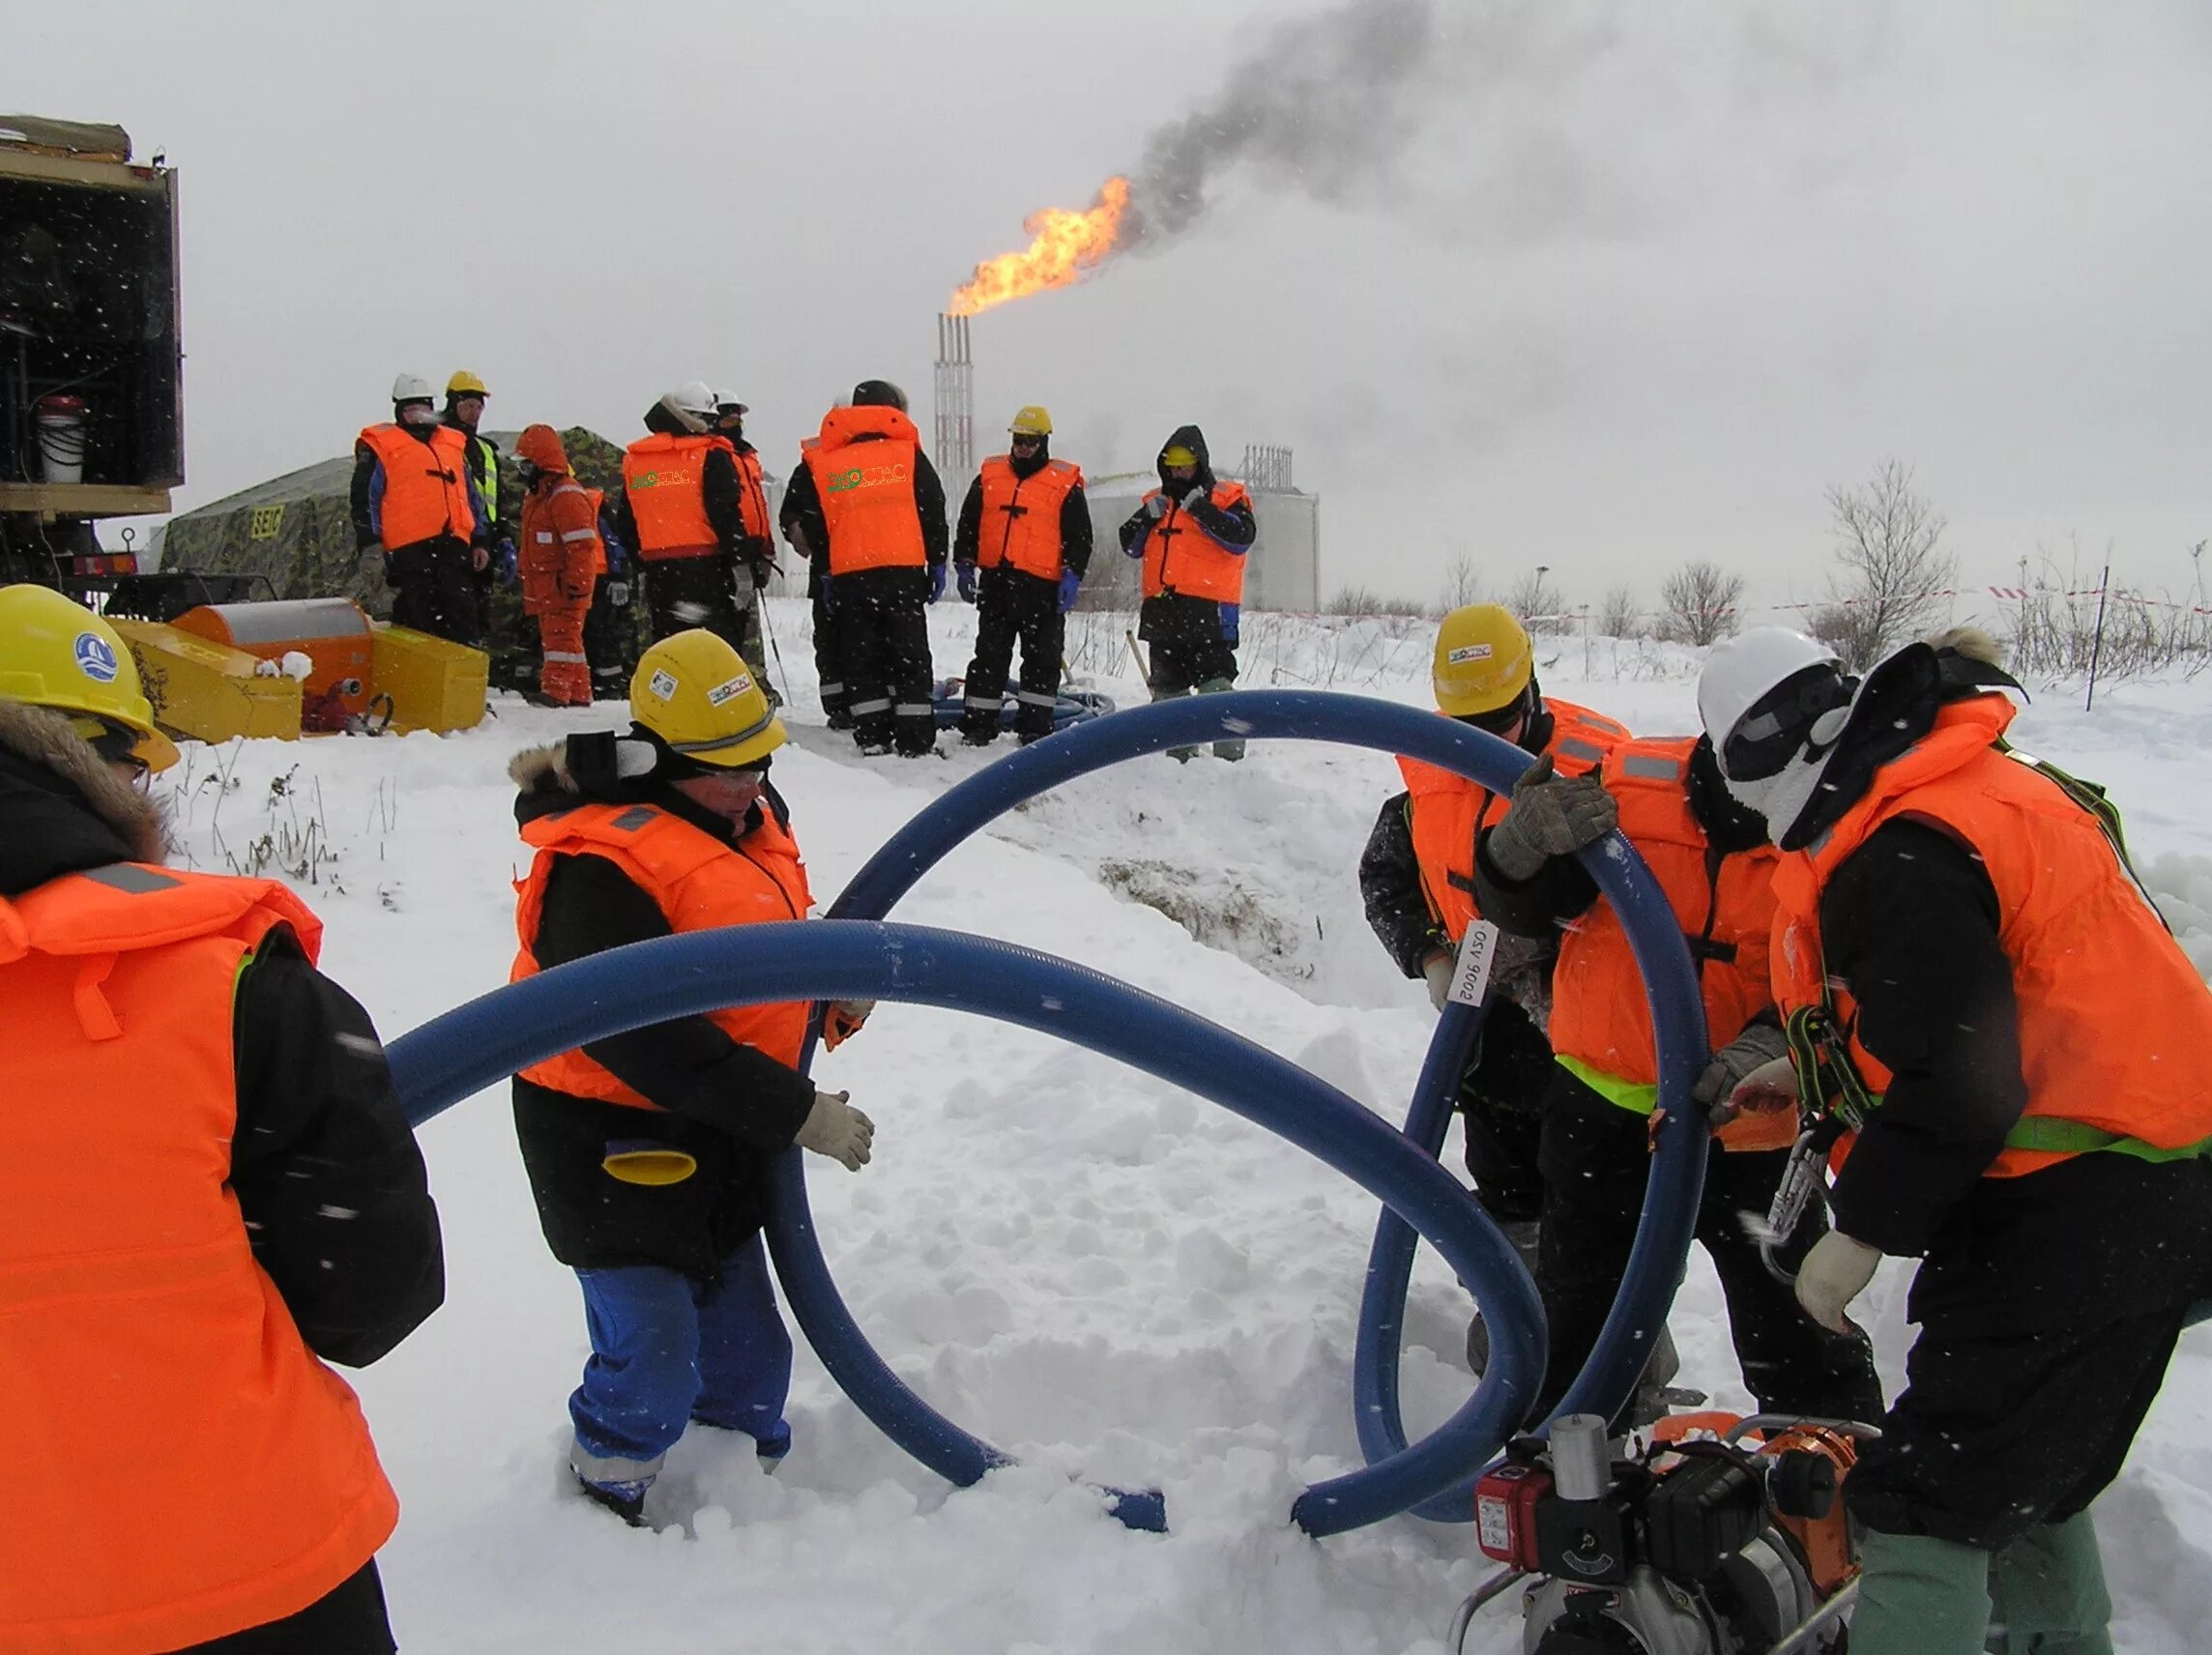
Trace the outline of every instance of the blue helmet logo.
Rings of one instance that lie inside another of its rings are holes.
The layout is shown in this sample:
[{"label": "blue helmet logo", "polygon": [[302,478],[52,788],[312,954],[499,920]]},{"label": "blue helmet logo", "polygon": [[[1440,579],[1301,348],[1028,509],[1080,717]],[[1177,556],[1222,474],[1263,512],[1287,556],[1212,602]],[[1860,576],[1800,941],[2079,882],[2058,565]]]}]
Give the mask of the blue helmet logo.
[{"label": "blue helmet logo", "polygon": [[116,654],[109,644],[94,631],[80,632],[75,641],[74,652],[76,663],[85,676],[99,682],[109,683],[116,680],[119,670]]}]

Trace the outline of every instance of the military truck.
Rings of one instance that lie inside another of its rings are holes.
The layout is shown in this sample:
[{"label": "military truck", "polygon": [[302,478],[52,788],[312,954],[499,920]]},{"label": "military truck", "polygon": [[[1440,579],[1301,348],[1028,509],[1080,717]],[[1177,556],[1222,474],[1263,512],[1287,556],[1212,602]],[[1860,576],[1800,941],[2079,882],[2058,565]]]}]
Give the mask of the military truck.
[{"label": "military truck", "polygon": [[79,594],[107,589],[135,570],[131,555],[102,549],[93,525],[104,518],[166,513],[183,478],[181,350],[177,272],[176,174],[158,157],[134,163],[130,136],[121,127],[0,114],[0,581],[35,580]]}]

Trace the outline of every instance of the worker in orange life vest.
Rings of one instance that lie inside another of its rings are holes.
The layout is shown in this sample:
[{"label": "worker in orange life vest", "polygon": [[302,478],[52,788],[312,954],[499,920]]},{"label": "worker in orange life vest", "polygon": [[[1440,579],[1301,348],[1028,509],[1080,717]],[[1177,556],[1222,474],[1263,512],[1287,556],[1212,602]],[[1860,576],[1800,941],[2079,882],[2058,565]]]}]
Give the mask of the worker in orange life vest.
[{"label": "worker in orange life vest", "polygon": [[986,458],[964,503],[955,533],[953,555],[962,598],[978,604],[975,651],[964,682],[963,741],[987,746],[1000,733],[1008,667],[1017,638],[1023,653],[1013,728],[1024,745],[1054,733],[1064,638],[1064,615],[1072,608],[1092,550],[1092,529],[1080,468],[1050,454],[1052,422],[1047,409],[1031,405],[1018,411],[1010,424],[1008,453]]},{"label": "worker in orange life vest", "polygon": [[491,514],[478,484],[467,437],[458,428],[441,423],[428,381],[402,373],[393,385],[393,421],[360,432],[350,491],[350,511],[359,549],[382,548],[386,582],[393,588],[393,622],[473,647],[482,642],[476,575],[490,566]]},{"label": "worker in orange life vest", "polygon": [[[1245,562],[1257,539],[1257,523],[1248,494],[1240,483],[1216,479],[1203,433],[1193,424],[1175,430],[1156,458],[1160,488],[1150,491],[1119,531],[1124,554],[1143,563],[1139,637],[1150,643],[1149,688],[1154,701],[1197,693],[1218,693],[1234,688]],[[1215,756],[1232,761],[1244,757],[1244,742],[1227,738],[1212,744]],[[1173,748],[1170,754],[1187,763],[1196,748]]]},{"label": "worker in orange life vest", "polygon": [[1849,1638],[1852,1655],[1979,1655],[1993,1621],[2007,1625],[2014,1649],[2110,1652],[2110,1605],[2088,1505],[2114,1477],[2161,1383],[2191,1305],[2212,1292],[2212,994],[2134,876],[2116,814],[2101,791],[2021,753],[2005,740],[2014,713],[1994,641],[1970,629],[1905,647],[1855,681],[1813,639],[1761,627],[1715,649],[1700,677],[1699,707],[1732,795],[1761,815],[1782,857],[1772,966],[1794,1062],[1747,1077],[1728,1104],[1755,1103],[1780,1080],[1841,1165],[1828,1197],[1835,1224],[1798,1269],[1796,1294],[1811,1319],[1838,1330],[1884,1255],[1920,1257],[1906,1315],[1919,1327],[1901,1394],[1846,1486],[1862,1539],[1861,1591]]},{"label": "worker in orange life vest", "polygon": [[355,1394],[327,1362],[358,1368],[379,1359],[436,1309],[444,1293],[439,1227],[420,1158],[368,1015],[314,966],[322,927],[282,884],[166,867],[162,817],[143,787],[178,754],[155,724],[131,653],[109,624],[45,587],[0,588],[0,1091],[10,1122],[0,1175],[0,1391],[17,1496],[0,1501],[0,1649],[99,1655],[312,1650],[333,1655],[389,1655],[393,1646],[374,1559],[398,1515]]},{"label": "worker in orange life vest", "polygon": [[611,504],[614,531],[634,555],[643,577],[654,640],[702,626],[742,651],[744,612],[755,600],[755,587],[744,566],[747,541],[742,478],[733,445],[711,428],[715,418],[713,393],[702,383],[693,380],[661,396],[642,417],[649,434],[627,446],[623,458],[623,490]]},{"label": "worker in orange life vest", "polygon": [[585,488],[573,478],[560,435],[546,424],[533,424],[518,439],[515,457],[525,486],[518,568],[525,611],[538,617],[541,638],[540,693],[551,705],[587,706],[593,701],[592,674],[585,645],[585,624],[597,584],[608,566],[597,522],[602,502],[599,491]]},{"label": "worker in orange life vest", "polygon": [[[664,1455],[693,1421],[747,1435],[764,1467],[773,1469],[792,1442],[783,1415],[793,1351],[771,1288],[760,1233],[769,1162],[795,1145],[859,1170],[870,1157],[874,1125],[840,1093],[821,1092],[798,1067],[809,1008],[801,1002],[735,1007],[607,1036],[525,1068],[512,1083],[515,1126],[549,1248],[582,1282],[593,1353],[571,1401],[570,1468],[587,1495],[637,1524]],[[583,735],[516,757],[517,821],[537,858],[519,889],[517,978],[635,942],[730,925],[803,920],[812,901],[786,806],[766,776],[785,731],[733,647],[696,628],[656,643],[642,654],[631,687],[632,731]],[[827,1043],[835,1045],[865,1022],[870,1002],[838,1002],[826,1008]]]}]

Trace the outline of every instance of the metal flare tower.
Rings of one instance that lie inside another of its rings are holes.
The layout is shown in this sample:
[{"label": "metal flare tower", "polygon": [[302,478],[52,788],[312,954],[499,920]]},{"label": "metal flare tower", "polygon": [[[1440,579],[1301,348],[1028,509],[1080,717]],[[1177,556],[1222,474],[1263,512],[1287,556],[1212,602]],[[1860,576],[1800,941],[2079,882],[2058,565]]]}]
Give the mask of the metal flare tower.
[{"label": "metal flare tower", "polygon": [[938,318],[938,354],[934,368],[935,437],[933,458],[950,498],[960,499],[975,471],[973,404],[973,368],[968,317],[941,313]]}]

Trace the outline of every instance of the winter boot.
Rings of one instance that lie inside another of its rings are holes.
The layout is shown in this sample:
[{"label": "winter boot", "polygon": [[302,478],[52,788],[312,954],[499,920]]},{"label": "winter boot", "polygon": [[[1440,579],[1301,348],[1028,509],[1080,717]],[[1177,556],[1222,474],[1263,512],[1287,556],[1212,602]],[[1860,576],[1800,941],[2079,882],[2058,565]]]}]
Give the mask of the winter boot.
[{"label": "winter boot", "polygon": [[2108,1630],[2111,1608],[2090,1515],[2085,1511],[2060,1524],[2039,1525],[1992,1556],[1988,1581],[1994,1618],[2006,1629],[2008,1655],[2111,1655],[2113,1646]]},{"label": "winter boot", "polygon": [[[1153,685],[1150,689],[1150,698],[1153,703],[1181,698],[1191,692],[1186,689],[1164,690]],[[1168,755],[1179,762],[1187,764],[1199,754],[1195,746],[1178,746],[1167,749]]]},{"label": "winter boot", "polygon": [[587,1499],[613,1512],[633,1527],[646,1526],[642,1503],[651,1481],[597,1482],[588,1479],[580,1472],[574,1472],[579,1489]]},{"label": "winter boot", "polygon": [[1993,1607],[1988,1590],[1991,1555],[1981,1549],[1925,1535],[1893,1534],[1869,1528],[1861,1531],[1860,1595],[1848,1636],[1851,1655],[1984,1655]]},{"label": "winter boot", "polygon": [[[1213,755],[1230,763],[1239,761],[1245,756],[1246,742],[1241,740],[1216,740],[1212,746]],[[1207,681],[1198,686],[1199,694],[1212,694],[1230,692],[1234,687],[1234,680],[1224,677]]]},{"label": "winter boot", "polygon": [[[1532,1278],[1536,1274],[1540,1223],[1536,1220],[1500,1222],[1499,1228],[1516,1251]],[[1467,1330],[1466,1356],[1471,1374],[1479,1379],[1486,1373],[1490,1352],[1490,1336],[1479,1310],[1471,1317]]]}]

